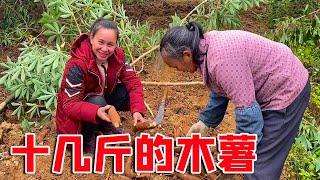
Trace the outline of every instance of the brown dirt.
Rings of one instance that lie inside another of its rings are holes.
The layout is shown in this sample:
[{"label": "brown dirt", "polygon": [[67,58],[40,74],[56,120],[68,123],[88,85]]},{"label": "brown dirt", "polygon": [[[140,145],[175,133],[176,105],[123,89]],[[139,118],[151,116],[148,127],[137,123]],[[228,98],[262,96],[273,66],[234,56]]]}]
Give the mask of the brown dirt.
[{"label": "brown dirt", "polygon": [[260,15],[265,14],[267,11],[267,6],[265,5],[261,5],[260,7],[256,7],[250,10],[243,13],[242,14],[240,20],[241,18],[242,28],[240,29],[247,31],[253,32],[262,35],[269,30],[268,27],[268,22],[261,17]]},{"label": "brown dirt", "polygon": [[171,22],[171,16],[175,16],[175,13],[181,17],[184,17],[198,4],[199,0],[188,1],[184,0],[149,0],[142,3],[131,4],[129,5],[125,5],[126,13],[134,22],[138,20],[138,21],[143,23],[148,22],[154,27],[159,28],[166,28],[168,27],[170,22]]},{"label": "brown dirt", "polygon": [[[55,175],[51,173],[52,157],[53,157],[56,138],[55,124],[52,122],[48,125],[51,129],[49,134],[44,139],[44,145],[49,145],[51,148],[51,156],[41,156],[37,157],[37,167],[35,175],[25,175],[23,172],[24,168],[23,157],[8,155],[9,148],[13,145],[23,144],[23,135],[25,132],[19,123],[15,124],[14,117],[10,117],[10,110],[7,110],[5,117],[6,122],[9,118],[9,124],[0,119],[0,153],[3,153],[0,157],[0,179],[118,179],[119,177],[112,174],[111,170],[112,158],[107,158],[105,173],[102,175],[89,174],[91,175],[75,175],[71,173],[71,157],[70,153],[67,154],[62,175]],[[158,132],[171,137],[180,136],[184,136],[187,132],[192,124],[196,122],[199,113],[207,103],[209,92],[207,88],[203,86],[180,86],[176,87],[169,87],[164,120],[161,126],[147,132],[153,134]],[[148,21],[156,28],[166,28],[171,20],[171,17],[175,12],[183,18],[192,8],[196,7],[197,1],[175,0],[160,0],[156,1],[152,0],[144,3],[139,3],[125,6],[127,13],[131,19],[144,22]],[[184,81],[201,81],[201,76],[197,73],[193,74],[177,72],[165,66],[157,61],[150,61],[145,64],[144,70],[140,75],[144,81],[169,81],[173,82]],[[156,113],[165,87],[145,86],[145,100],[150,106],[153,112]],[[230,104],[224,119],[220,126],[215,129],[210,130],[209,134],[215,136],[219,133],[235,132],[235,123],[233,110],[234,106]],[[5,60],[7,55],[16,59],[18,55],[17,47],[1,49],[0,57],[1,61]],[[261,28],[250,22],[257,20],[253,14],[247,13],[243,21],[248,21],[244,25],[253,31],[259,32]],[[125,129],[131,130],[133,126],[130,113],[120,113],[124,120],[123,125]],[[179,179],[174,175],[167,176],[159,174],[153,174],[151,179]],[[225,175],[221,174],[217,179],[242,179],[241,175]],[[0,100],[3,100],[8,94],[2,89],[0,89]],[[33,127],[31,131],[39,133],[43,127]],[[200,178],[206,178],[202,174]]]}]

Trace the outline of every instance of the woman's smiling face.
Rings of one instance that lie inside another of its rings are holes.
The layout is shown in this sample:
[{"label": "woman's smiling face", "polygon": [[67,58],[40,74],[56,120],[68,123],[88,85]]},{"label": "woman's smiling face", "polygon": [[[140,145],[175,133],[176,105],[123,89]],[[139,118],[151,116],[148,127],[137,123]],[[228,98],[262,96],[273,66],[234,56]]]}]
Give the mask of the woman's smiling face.
[{"label": "woman's smiling face", "polygon": [[93,35],[91,35],[90,41],[92,45],[92,49],[96,57],[97,62],[100,63],[105,63],[109,57],[113,54],[115,49],[117,46],[117,35],[115,31],[111,29],[107,29],[102,27]]}]

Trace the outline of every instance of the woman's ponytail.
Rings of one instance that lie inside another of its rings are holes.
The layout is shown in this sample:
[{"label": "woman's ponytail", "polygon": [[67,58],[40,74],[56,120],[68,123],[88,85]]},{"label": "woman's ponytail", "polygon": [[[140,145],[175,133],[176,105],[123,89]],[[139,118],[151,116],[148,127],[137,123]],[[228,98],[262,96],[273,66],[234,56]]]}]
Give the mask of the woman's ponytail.
[{"label": "woman's ponytail", "polygon": [[190,22],[186,24],[186,28],[194,34],[192,44],[190,49],[192,50],[193,58],[196,64],[201,64],[202,62],[200,56],[201,58],[202,52],[200,50],[199,45],[200,47],[200,40],[203,39],[204,39],[203,29],[202,29],[201,25],[195,22]]}]

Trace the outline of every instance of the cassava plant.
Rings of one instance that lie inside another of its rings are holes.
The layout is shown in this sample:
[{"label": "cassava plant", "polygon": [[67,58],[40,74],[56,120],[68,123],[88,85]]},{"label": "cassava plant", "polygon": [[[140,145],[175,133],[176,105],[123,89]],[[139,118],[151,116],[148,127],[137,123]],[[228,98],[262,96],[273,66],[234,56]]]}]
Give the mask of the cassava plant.
[{"label": "cassava plant", "polygon": [[23,48],[21,48],[21,53],[16,62],[12,62],[10,58],[7,59],[7,63],[0,63],[4,67],[8,69],[2,73],[3,75],[0,80],[0,84],[4,85],[5,88],[14,94],[16,101],[11,104],[16,108],[13,113],[13,115],[17,115],[19,119],[24,115],[28,115],[31,118],[36,115],[48,115],[49,118],[52,114],[57,103],[56,96],[60,79],[64,68],[65,63],[68,57],[64,51],[58,46],[57,46],[55,50],[35,45],[29,46],[25,44]]},{"label": "cassava plant", "polygon": [[11,46],[20,42],[21,42],[29,37],[34,29],[35,22],[39,15],[34,14],[33,16],[30,16],[30,10],[36,8],[35,3],[28,1],[19,1],[19,2],[11,0],[0,0],[0,47],[6,47]]},{"label": "cassava plant", "polygon": [[[283,43],[285,43],[292,47],[294,47],[305,43],[311,40],[317,47],[320,43],[320,22],[319,18],[320,10],[320,2],[316,7],[314,4],[312,8],[307,4],[302,12],[299,17],[294,17],[290,16],[280,17],[274,20],[275,23],[274,28],[269,35],[272,38],[278,40]],[[314,8],[319,8],[315,10]]]},{"label": "cassava plant", "polygon": [[186,20],[193,21],[197,21],[204,25],[206,30],[216,30],[228,28],[236,28],[241,26],[240,17],[240,13],[249,9],[255,6],[259,6],[262,3],[268,2],[265,0],[204,0],[194,9],[195,13],[189,15],[192,16],[188,19],[184,18],[183,20],[176,15],[172,17],[173,21],[171,25],[175,25],[184,24]]}]

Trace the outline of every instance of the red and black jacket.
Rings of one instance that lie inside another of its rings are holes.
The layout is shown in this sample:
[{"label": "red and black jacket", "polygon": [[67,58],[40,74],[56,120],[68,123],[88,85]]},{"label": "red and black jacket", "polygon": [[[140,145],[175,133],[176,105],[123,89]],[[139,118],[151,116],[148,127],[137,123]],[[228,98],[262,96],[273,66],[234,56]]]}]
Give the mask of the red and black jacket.
[{"label": "red and black jacket", "polygon": [[58,100],[56,120],[57,132],[60,134],[77,134],[81,132],[81,121],[86,121],[92,123],[97,123],[97,118],[96,113],[99,107],[100,106],[91,103],[85,102],[85,99],[93,95],[99,95],[103,90],[106,97],[110,95],[119,80],[123,83],[129,92],[130,100],[130,109],[132,113],[137,112],[144,113],[144,99],[143,88],[140,79],[129,65],[125,65],[125,57],[123,49],[119,48],[116,48],[114,54],[108,58],[107,81],[107,88],[102,87],[101,82],[101,76],[96,63],[94,53],[93,53],[89,37],[87,34],[83,34],[75,41],[71,48],[71,57],[67,63],[64,72],[60,88],[58,94]]}]

